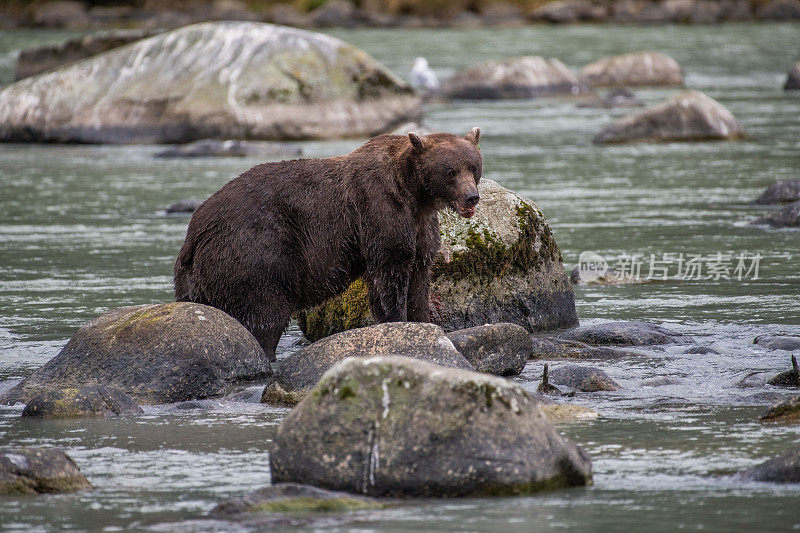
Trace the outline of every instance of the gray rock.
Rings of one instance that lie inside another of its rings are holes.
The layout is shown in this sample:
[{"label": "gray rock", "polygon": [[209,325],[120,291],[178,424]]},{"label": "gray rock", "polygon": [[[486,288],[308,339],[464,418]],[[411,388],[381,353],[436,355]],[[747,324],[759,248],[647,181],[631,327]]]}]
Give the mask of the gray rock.
[{"label": "gray rock", "polygon": [[61,44],[35,47],[22,50],[17,59],[15,77],[19,80],[74,63],[109,50],[155,35],[159,32],[137,29],[113,30],[95,33],[67,40]]},{"label": "gray rock", "polygon": [[33,142],[144,143],[182,143],[205,138],[231,138],[253,140],[286,140],[366,136],[382,132],[403,121],[420,119],[419,99],[408,85],[361,50],[327,35],[267,24],[225,21],[192,25],[151,37],[36,77],[24,79],[0,90],[0,141]]},{"label": "gray rock", "polygon": [[183,213],[192,213],[202,204],[203,200],[190,199],[180,200],[170,205],[166,210],[166,214]]},{"label": "gray rock", "polygon": [[620,276],[616,270],[609,269],[598,276],[599,272],[588,272],[581,269],[579,265],[573,268],[570,277],[571,282],[576,285],[617,285],[637,283],[644,283],[646,280],[632,276]]},{"label": "gray rock", "polygon": [[52,448],[0,448],[0,495],[23,495],[41,493],[64,493],[92,487],[89,482],[69,456],[61,450]]},{"label": "gray rock", "polygon": [[394,322],[350,330],[327,337],[297,351],[283,361],[264,390],[261,402],[293,405],[302,400],[328,370],[337,363],[349,357],[373,357],[385,355],[394,355],[425,360],[442,366],[472,370],[473,366],[456,348],[440,327],[433,324],[406,322]]},{"label": "gray rock", "polygon": [[143,413],[141,407],[128,395],[118,390],[104,386],[95,386],[63,389],[47,391],[40,394],[31,399],[22,412],[22,417],[67,418],[98,417],[106,418],[123,415],[134,415]]},{"label": "gray rock", "polygon": [[532,98],[544,96],[588,94],[592,91],[583,83],[562,63],[556,59],[537,56],[528,56],[496,61],[487,61],[458,72],[442,84],[442,94],[454,99],[489,99]]},{"label": "gray rock", "polygon": [[585,343],[573,340],[563,339],[552,337],[533,337],[534,350],[531,359],[538,359],[566,358],[573,359],[615,359],[625,357],[640,357],[646,355],[641,352],[604,346],[591,346]]},{"label": "gray rock", "polygon": [[796,424],[800,422],[800,394],[789,398],[774,405],[758,419],[764,422],[787,423]]},{"label": "gray rock", "polygon": [[772,0],[757,9],[755,14],[757,19],[762,20],[772,20],[777,21],[796,20],[800,19],[800,0]]},{"label": "gray rock", "polygon": [[772,459],[742,471],[737,476],[738,478],[749,481],[754,481],[778,483],[800,483],[800,447]]},{"label": "gray rock", "polygon": [[583,392],[614,391],[619,390],[621,387],[603,371],[595,368],[573,365],[563,365],[549,371],[549,380],[558,385],[563,385],[575,390]]},{"label": "gray rock", "polygon": [[572,486],[583,486],[591,483],[591,465],[588,456],[576,445],[562,438],[542,412],[536,400],[518,385],[503,378],[435,365],[398,356],[367,359],[353,358],[340,363],[328,372],[311,392],[288,416],[278,430],[270,456],[271,475],[274,482],[303,482],[326,488],[374,496],[409,497],[436,497],[520,494]]},{"label": "gray rock", "polygon": [[[442,243],[433,266],[430,294],[431,321],[448,332],[489,323],[509,322],[520,325],[531,331],[548,330],[577,324],[573,289],[564,270],[560,250],[549,225],[535,203],[514,193],[487,179],[483,179],[479,185],[481,199],[474,216],[467,220],[448,210],[438,213]],[[374,323],[369,311],[366,285],[359,279],[342,294],[312,311],[299,313],[298,323],[305,336],[312,341],[340,331]]]},{"label": "gray rock", "polygon": [[704,346],[693,346],[682,352],[685,354],[694,354],[698,355],[711,354],[720,354],[720,352],[712,347]]},{"label": "gray rock", "polygon": [[597,3],[587,0],[560,0],[552,2],[546,3],[532,11],[529,16],[530,20],[555,23],[594,22],[604,21],[608,15],[608,7],[601,3]]},{"label": "gray rock", "polygon": [[759,335],[754,340],[754,344],[755,344],[767,350],[782,350],[791,351],[800,350],[800,336],[782,335]]},{"label": "gray rock", "polygon": [[67,0],[58,0],[34,4],[32,20],[34,26],[49,28],[53,28],[79,30],[85,29],[89,26],[90,22],[85,4],[81,1]]},{"label": "gray rock", "polygon": [[483,325],[456,331],[447,335],[457,349],[473,366],[478,371],[503,376],[517,375],[521,373],[533,352],[533,344],[529,332],[519,325],[507,323]]},{"label": "gray rock", "polygon": [[611,91],[601,98],[593,99],[587,102],[578,103],[578,107],[603,108],[632,107],[641,107],[645,104],[636,97],[634,93],[624,88],[619,88]]},{"label": "gray rock", "polygon": [[692,24],[715,24],[723,19],[725,8],[722,1],[714,0],[699,0],[694,2],[691,11],[689,18]]},{"label": "gray rock", "polygon": [[791,357],[792,368],[789,370],[781,373],[769,380],[768,384],[775,386],[791,388],[800,388],[800,372],[798,369],[798,364],[796,358],[793,354]]},{"label": "gray rock", "polygon": [[592,141],[597,144],[637,142],[666,142],[685,141],[732,140],[744,138],[744,131],[731,113],[723,106],[709,97],[697,91],[686,91],[669,100],[620,119],[603,129]]},{"label": "gray rock", "polygon": [[576,341],[592,345],[643,346],[693,342],[692,338],[660,326],[647,322],[634,321],[630,322],[612,322],[591,326],[579,328],[560,335],[559,339],[563,340]]},{"label": "gray rock", "polygon": [[800,62],[796,62],[788,73],[786,82],[784,86],[784,90],[800,90]]},{"label": "gray rock", "polygon": [[301,148],[291,144],[264,141],[220,140],[208,139],[203,139],[182,145],[178,145],[156,153],[154,157],[165,158],[223,157],[254,157],[299,156],[303,153]]},{"label": "gray rock", "polygon": [[780,208],[752,222],[751,225],[767,225],[778,228],[795,228],[800,227],[800,201],[798,201]]},{"label": "gray rock", "polygon": [[800,178],[777,181],[769,186],[754,202],[757,205],[768,205],[785,204],[800,201]]},{"label": "gray rock", "polygon": [[593,86],[629,86],[652,85],[680,85],[684,82],[680,65],[672,58],[660,52],[637,52],[621,55],[604,57],[587,65],[581,69],[580,77]]},{"label": "gray rock", "polygon": [[210,517],[229,519],[252,513],[345,512],[383,508],[386,504],[376,499],[342,492],[332,491],[316,487],[294,483],[279,483],[246,494],[221,503],[210,512]]},{"label": "gray rock", "polygon": [[104,385],[118,389],[143,404],[168,403],[223,395],[229,385],[239,381],[267,378],[272,373],[267,357],[254,337],[234,319],[218,309],[198,304],[182,302],[121,308],[103,315],[82,326],[60,353],[0,398],[3,403],[27,402],[40,393],[66,388]]}]

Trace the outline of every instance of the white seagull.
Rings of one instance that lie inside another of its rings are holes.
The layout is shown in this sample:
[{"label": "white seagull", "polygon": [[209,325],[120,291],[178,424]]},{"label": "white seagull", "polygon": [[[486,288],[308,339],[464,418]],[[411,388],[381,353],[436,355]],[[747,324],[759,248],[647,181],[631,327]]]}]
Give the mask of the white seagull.
[{"label": "white seagull", "polygon": [[430,69],[428,61],[423,57],[417,57],[414,61],[410,74],[410,82],[412,86],[418,90],[428,92],[438,90],[440,86],[439,81],[435,73]]}]

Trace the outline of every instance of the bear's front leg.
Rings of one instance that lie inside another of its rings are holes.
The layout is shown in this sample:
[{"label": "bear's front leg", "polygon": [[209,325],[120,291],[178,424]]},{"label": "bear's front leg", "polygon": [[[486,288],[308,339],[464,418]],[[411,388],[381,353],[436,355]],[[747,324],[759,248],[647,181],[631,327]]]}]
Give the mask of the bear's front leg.
[{"label": "bear's front leg", "polygon": [[430,322],[429,290],[430,282],[430,268],[426,265],[417,265],[410,278],[408,293],[407,320],[413,322]]},{"label": "bear's front leg", "polygon": [[410,265],[400,263],[367,272],[366,276],[369,293],[370,309],[375,319],[379,322],[407,322],[408,296],[410,277]]}]

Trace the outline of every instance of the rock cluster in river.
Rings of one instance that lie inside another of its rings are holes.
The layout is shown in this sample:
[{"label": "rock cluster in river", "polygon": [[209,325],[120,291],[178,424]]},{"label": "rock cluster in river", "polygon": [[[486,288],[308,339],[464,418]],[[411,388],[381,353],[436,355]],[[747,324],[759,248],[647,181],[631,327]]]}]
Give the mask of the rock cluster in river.
[{"label": "rock cluster in river", "polygon": [[591,464],[585,452],[560,436],[543,414],[534,398],[517,385],[505,379],[453,368],[448,368],[405,357],[349,358],[329,370],[309,394],[288,416],[278,430],[270,456],[271,475],[274,482],[303,482],[324,488],[374,496],[412,497],[473,496],[529,493],[547,489],[585,485],[591,482]]},{"label": "rock cluster in river", "polygon": [[123,392],[142,404],[167,403],[223,395],[229,385],[244,380],[264,379],[272,373],[267,357],[253,336],[233,318],[215,308],[193,303],[171,303],[121,308],[100,316],[83,326],[57,355],[0,398],[3,403],[28,402],[41,393],[87,386],[108,386]]},{"label": "rock cluster in river", "polygon": [[206,138],[262,139],[267,140],[326,138],[365,136],[382,132],[401,122],[420,117],[419,99],[408,85],[361,50],[327,35],[266,24],[242,22],[215,22],[189,26],[147,38],[39,76],[24,79],[0,90],[0,140],[22,142],[152,143],[180,143]]},{"label": "rock cluster in river", "polygon": [[72,459],[64,451],[53,448],[7,448],[0,448],[0,496],[13,495],[23,495],[41,493],[65,493],[91,487],[91,485]]}]

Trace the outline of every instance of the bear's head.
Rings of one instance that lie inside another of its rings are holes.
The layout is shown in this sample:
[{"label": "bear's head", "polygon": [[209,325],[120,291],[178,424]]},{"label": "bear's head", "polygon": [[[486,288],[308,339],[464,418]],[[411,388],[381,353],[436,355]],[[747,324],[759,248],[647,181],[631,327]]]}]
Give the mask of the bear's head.
[{"label": "bear's head", "polygon": [[472,217],[480,198],[477,186],[482,176],[482,157],[479,149],[480,131],[478,127],[474,127],[465,137],[444,133],[438,133],[422,136],[412,132],[408,134],[417,168],[423,183],[423,187],[427,196],[435,201],[437,208],[448,206],[465,218]]}]

